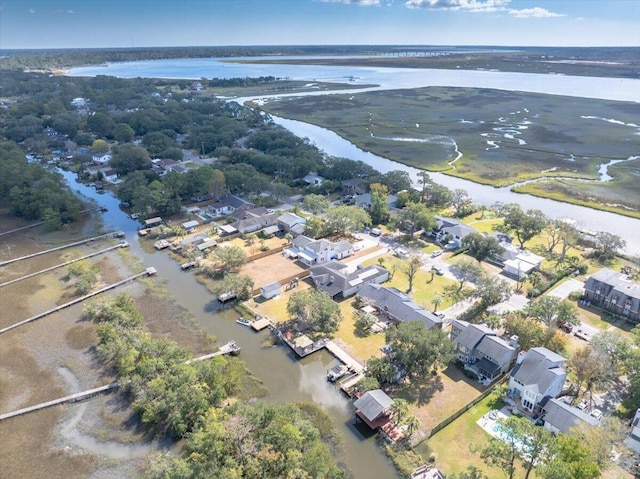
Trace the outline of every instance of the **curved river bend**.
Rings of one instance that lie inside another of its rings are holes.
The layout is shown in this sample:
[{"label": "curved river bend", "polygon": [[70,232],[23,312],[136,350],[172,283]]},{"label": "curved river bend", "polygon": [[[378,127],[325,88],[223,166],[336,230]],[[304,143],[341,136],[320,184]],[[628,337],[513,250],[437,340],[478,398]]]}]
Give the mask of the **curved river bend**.
[{"label": "curved river bend", "polygon": [[102,214],[106,229],[123,230],[130,245],[130,252],[139,258],[144,265],[155,267],[174,301],[192,314],[195,321],[206,331],[216,337],[220,345],[232,339],[242,348],[241,357],[253,375],[259,378],[269,393],[267,400],[277,402],[312,402],[318,405],[332,417],[336,427],[342,438],[342,454],[339,458],[351,472],[354,478],[397,478],[395,470],[384,454],[377,446],[374,437],[366,436],[354,425],[354,411],[350,401],[325,378],[327,370],[338,364],[337,360],[323,350],[298,361],[288,349],[282,346],[265,348],[260,345],[269,332],[256,333],[234,322],[238,315],[231,310],[218,314],[211,314],[211,303],[216,300],[195,278],[193,273],[182,271],[177,263],[164,252],[159,252],[151,248],[143,248],[137,234],[138,222],[130,219],[119,207],[119,200],[109,193],[99,194],[94,189],[77,182],[75,173],[61,171],[72,189],[106,207],[107,211]]},{"label": "curved river bend", "polygon": [[[301,65],[226,63],[230,59],[200,58],[129,62],[95,66],[72,68],[68,74],[74,76],[112,75],[124,78],[144,77],[167,78],[227,78],[269,76],[309,81],[345,82],[357,77],[355,84],[375,84],[379,86],[342,91],[351,94],[366,91],[433,86],[452,86],[489,88],[622,101],[640,102],[640,80],[491,71],[473,71]],[[640,255],[640,220],[607,212],[510,191],[510,187],[497,188],[438,173],[429,173],[434,180],[448,187],[465,189],[476,202],[490,205],[497,201],[519,203],[525,209],[539,209],[552,218],[568,217],[574,219],[582,228],[593,231],[609,231],[627,240],[626,253]],[[418,170],[364,151],[333,132],[314,125],[273,116],[274,121],[299,136],[309,138],[316,146],[330,155],[360,160],[383,172],[400,169],[409,172],[415,180]],[[274,96],[292,96],[325,95],[330,92],[318,91]],[[233,99],[241,104],[256,97]]]}]

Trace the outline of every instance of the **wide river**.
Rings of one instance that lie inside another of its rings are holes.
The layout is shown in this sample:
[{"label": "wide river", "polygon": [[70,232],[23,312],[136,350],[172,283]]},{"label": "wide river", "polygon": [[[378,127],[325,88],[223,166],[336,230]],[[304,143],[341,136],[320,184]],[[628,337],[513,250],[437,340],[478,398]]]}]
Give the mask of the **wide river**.
[{"label": "wide river", "polygon": [[[597,77],[587,77],[490,71],[479,71],[332,66],[260,64],[260,58],[255,59],[256,63],[231,63],[219,58],[202,59],[178,59],[130,62],[73,68],[67,73],[72,76],[110,75],[125,78],[141,77],[198,79],[203,78],[226,78],[271,76],[295,80],[337,82],[379,86],[344,91],[351,92],[435,86],[478,87],[624,101],[640,102],[640,80]],[[519,203],[525,209],[538,208],[551,218],[572,218],[584,229],[594,231],[607,231],[623,237],[627,242],[626,253],[640,254],[640,220],[557,201],[511,192],[509,187],[497,188],[442,174],[429,173],[434,180],[448,187],[465,189],[476,202],[489,205],[497,201]],[[399,169],[408,171],[415,180],[418,170],[362,150],[330,130],[298,121],[274,117],[275,121],[299,136],[309,138],[316,146],[330,155],[360,160],[383,172]],[[328,94],[325,92],[307,92],[290,95],[297,96]],[[239,98],[238,103],[252,98]]]}]

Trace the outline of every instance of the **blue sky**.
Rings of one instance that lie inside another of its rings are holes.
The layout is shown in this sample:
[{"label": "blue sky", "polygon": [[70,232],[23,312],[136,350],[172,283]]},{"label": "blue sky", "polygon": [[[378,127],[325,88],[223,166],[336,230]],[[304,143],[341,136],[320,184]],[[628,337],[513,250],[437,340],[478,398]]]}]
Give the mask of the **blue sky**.
[{"label": "blue sky", "polygon": [[440,45],[640,46],[640,1],[634,0],[308,0],[0,0],[0,49],[25,48],[43,48],[222,45],[355,44],[417,44]]}]

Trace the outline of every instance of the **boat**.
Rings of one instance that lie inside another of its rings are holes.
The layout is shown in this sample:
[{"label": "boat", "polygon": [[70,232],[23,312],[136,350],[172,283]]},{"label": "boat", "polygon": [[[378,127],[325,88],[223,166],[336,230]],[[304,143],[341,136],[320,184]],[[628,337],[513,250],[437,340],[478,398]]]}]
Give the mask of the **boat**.
[{"label": "boat", "polygon": [[327,374],[327,379],[332,382],[334,382],[344,376],[349,370],[347,366],[341,364],[330,369]]},{"label": "boat", "polygon": [[252,321],[241,316],[236,320],[236,323],[242,324],[242,325],[250,327],[252,323]]},{"label": "boat", "polygon": [[229,341],[228,343],[224,345],[219,348],[219,353],[224,354],[228,354],[234,356],[238,355],[239,354],[241,349],[235,342],[236,341]]}]

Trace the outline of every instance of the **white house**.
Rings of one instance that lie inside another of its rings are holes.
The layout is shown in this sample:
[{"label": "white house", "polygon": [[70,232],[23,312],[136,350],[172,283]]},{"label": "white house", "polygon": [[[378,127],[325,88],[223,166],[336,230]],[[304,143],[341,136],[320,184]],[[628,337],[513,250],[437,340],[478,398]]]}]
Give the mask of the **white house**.
[{"label": "white house", "polygon": [[359,267],[355,267],[351,268],[344,264],[338,261],[331,261],[321,265],[314,266],[310,268],[310,275],[316,287],[330,295],[333,299],[345,298],[353,295],[357,293],[363,285],[370,283],[381,284],[388,280],[389,272],[384,268],[378,265],[371,265],[365,268]]},{"label": "white house", "polygon": [[76,108],[82,108],[86,107],[87,103],[87,99],[80,97],[76,97],[78,98],[74,98],[71,102],[71,105],[75,107]]},{"label": "white house", "polygon": [[550,398],[557,398],[561,392],[567,374],[565,369],[566,359],[558,354],[543,347],[535,347],[519,354],[516,365],[510,373],[508,397],[520,410],[526,414],[532,415],[540,412],[542,403]]},{"label": "white house", "polygon": [[293,239],[292,246],[284,250],[283,253],[286,257],[298,259],[307,266],[311,266],[324,263],[331,260],[339,260],[351,256],[354,252],[353,245],[348,241],[340,241],[335,243],[325,239],[314,240],[303,235],[300,235]]},{"label": "white house", "polygon": [[521,280],[533,271],[539,269],[540,266],[544,258],[527,251],[521,250],[514,258],[504,261],[503,273]]},{"label": "white house", "polygon": [[303,179],[304,182],[311,186],[320,186],[323,184],[324,178],[320,176],[315,173],[308,173]]},{"label": "white house", "polygon": [[93,162],[99,165],[106,165],[111,161],[112,157],[113,156],[107,153],[97,153],[92,156],[92,158]]},{"label": "white house", "polygon": [[443,244],[452,249],[462,247],[462,239],[466,236],[473,233],[477,233],[477,230],[456,219],[436,216],[437,226],[436,234],[435,238],[439,243]]}]

